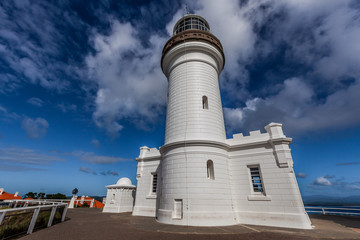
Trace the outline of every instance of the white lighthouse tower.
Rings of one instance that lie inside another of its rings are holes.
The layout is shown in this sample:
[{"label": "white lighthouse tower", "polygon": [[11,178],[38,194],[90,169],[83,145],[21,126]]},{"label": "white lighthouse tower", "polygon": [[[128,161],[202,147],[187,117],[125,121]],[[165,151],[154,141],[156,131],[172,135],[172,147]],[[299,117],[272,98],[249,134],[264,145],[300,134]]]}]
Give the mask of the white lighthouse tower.
[{"label": "white lighthouse tower", "polygon": [[168,80],[168,93],[165,144],[160,150],[162,155],[162,177],[159,207],[157,214],[158,221],[165,223],[170,223],[182,225],[200,225],[204,226],[221,225],[232,225],[236,223],[232,204],[228,166],[227,151],[224,143],[226,139],[218,76],[223,69],[225,59],[221,43],[215,36],[210,33],[210,27],[205,19],[197,15],[187,14],[174,25],[174,35],[168,41],[163,49],[162,62],[162,69]]},{"label": "white lighthouse tower", "polygon": [[285,136],[280,123],[271,123],[264,127],[266,132],[251,131],[249,136],[234,134],[232,138],[226,139],[219,84],[219,76],[224,66],[225,59],[221,43],[210,31],[209,25],[205,19],[197,15],[187,14],[175,24],[173,35],[164,46],[161,62],[162,69],[168,80],[168,90],[165,143],[160,149],[143,146],[137,159],[137,187],[133,215],[156,217],[159,222],[178,225],[203,226],[219,226],[241,224],[249,224],[306,229],[311,229],[311,224],[303,204],[293,167],[293,162],[289,145],[292,139]]}]

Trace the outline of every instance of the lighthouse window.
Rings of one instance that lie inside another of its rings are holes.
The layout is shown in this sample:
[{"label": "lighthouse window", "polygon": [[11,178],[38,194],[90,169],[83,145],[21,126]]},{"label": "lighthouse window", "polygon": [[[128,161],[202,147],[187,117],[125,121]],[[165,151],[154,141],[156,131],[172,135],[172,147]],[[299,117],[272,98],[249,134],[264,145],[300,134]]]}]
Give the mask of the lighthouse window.
[{"label": "lighthouse window", "polygon": [[212,160],[208,160],[207,163],[207,178],[210,179],[214,180],[215,179],[214,174],[214,167],[213,162]]},{"label": "lighthouse window", "polygon": [[195,17],[189,17],[180,21],[177,25],[174,30],[174,34],[177,34],[185,30],[192,29],[196,29],[205,31],[209,31],[210,30],[208,25],[203,20],[198,17],[194,16]]},{"label": "lighthouse window", "polygon": [[208,100],[207,96],[203,96],[202,99],[202,103],[203,109],[208,109]]},{"label": "lighthouse window", "polygon": [[250,173],[252,186],[253,188],[253,192],[256,193],[262,193],[264,192],[261,175],[260,172],[260,167],[258,166],[251,166],[249,167]]},{"label": "lighthouse window", "polygon": [[157,173],[152,173],[152,187],[151,189],[152,193],[156,193],[157,191]]}]

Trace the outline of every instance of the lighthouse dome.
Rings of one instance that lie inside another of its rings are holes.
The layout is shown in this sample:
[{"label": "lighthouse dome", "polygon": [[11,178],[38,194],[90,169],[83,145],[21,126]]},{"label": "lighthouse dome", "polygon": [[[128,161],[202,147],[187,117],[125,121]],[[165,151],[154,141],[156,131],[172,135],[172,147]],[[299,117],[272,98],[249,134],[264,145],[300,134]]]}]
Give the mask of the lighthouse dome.
[{"label": "lighthouse dome", "polygon": [[124,178],[120,178],[117,182],[116,185],[121,186],[132,186],[132,183],[130,179],[126,177],[122,177]]}]

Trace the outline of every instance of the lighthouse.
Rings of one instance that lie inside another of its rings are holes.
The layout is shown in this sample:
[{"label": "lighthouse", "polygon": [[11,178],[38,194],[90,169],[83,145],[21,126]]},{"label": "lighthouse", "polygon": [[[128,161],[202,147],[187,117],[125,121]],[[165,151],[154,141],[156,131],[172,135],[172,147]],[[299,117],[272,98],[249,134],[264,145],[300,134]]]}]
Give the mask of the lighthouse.
[{"label": "lighthouse", "polygon": [[[164,145],[159,148],[141,147],[139,156],[135,159],[138,163],[136,175],[137,182],[134,204],[133,208],[127,206],[125,211],[131,211],[133,216],[146,216],[155,217],[160,223],[191,226],[221,226],[241,224],[249,224],[304,229],[312,229],[311,223],[305,210],[293,168],[293,160],[289,146],[292,140],[284,134],[280,123],[270,123],[261,130],[250,131],[248,136],[234,133],[231,139],[226,137],[219,85],[219,76],[224,67],[225,61],[223,47],[219,39],[211,33],[209,24],[203,17],[193,14],[186,14],[175,24],[172,35],[163,48],[161,62],[161,67],[168,81],[166,124]],[[115,209],[120,207],[126,199],[124,194],[116,201],[107,201],[105,209]],[[107,190],[109,197],[114,191]]]},{"label": "lighthouse", "polygon": [[227,152],[225,146],[226,137],[219,85],[219,76],[224,67],[225,59],[221,43],[210,31],[210,26],[204,18],[193,14],[187,14],[174,25],[173,35],[164,46],[161,61],[162,69],[168,81],[167,113],[166,118],[165,145],[161,147],[162,161],[162,177],[159,207],[156,215],[159,222],[184,225],[231,225],[236,224],[231,197],[230,182],[228,168]]}]

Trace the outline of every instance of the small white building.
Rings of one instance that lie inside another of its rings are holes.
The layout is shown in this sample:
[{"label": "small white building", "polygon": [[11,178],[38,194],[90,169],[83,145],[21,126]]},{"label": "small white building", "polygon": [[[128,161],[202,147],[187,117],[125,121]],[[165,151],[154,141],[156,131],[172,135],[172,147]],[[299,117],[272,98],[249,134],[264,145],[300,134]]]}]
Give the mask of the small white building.
[{"label": "small white building", "polygon": [[106,186],[107,190],[107,194],[104,209],[103,207],[103,212],[110,212],[114,213],[127,212],[132,212],[134,204],[136,187],[134,186],[129,178],[123,177],[118,180],[116,184]]},{"label": "small white building", "polygon": [[[205,19],[197,15],[187,14],[175,24],[173,35],[165,45],[162,54],[161,67],[168,80],[168,89],[165,143],[160,149],[144,147],[140,147],[140,154],[137,159],[137,188],[133,215],[156,217],[159,222],[168,224],[198,226],[217,226],[241,224],[249,224],[307,229],[311,229],[311,223],[304,207],[293,168],[293,162],[289,146],[292,140],[283,134],[282,124],[271,123],[265,127],[266,132],[252,131],[248,137],[237,133],[230,139],[226,139],[224,120],[218,78],[224,66],[225,58],[221,43],[210,31],[209,25]],[[105,209],[112,204],[110,199],[118,200],[109,187]]]}]

